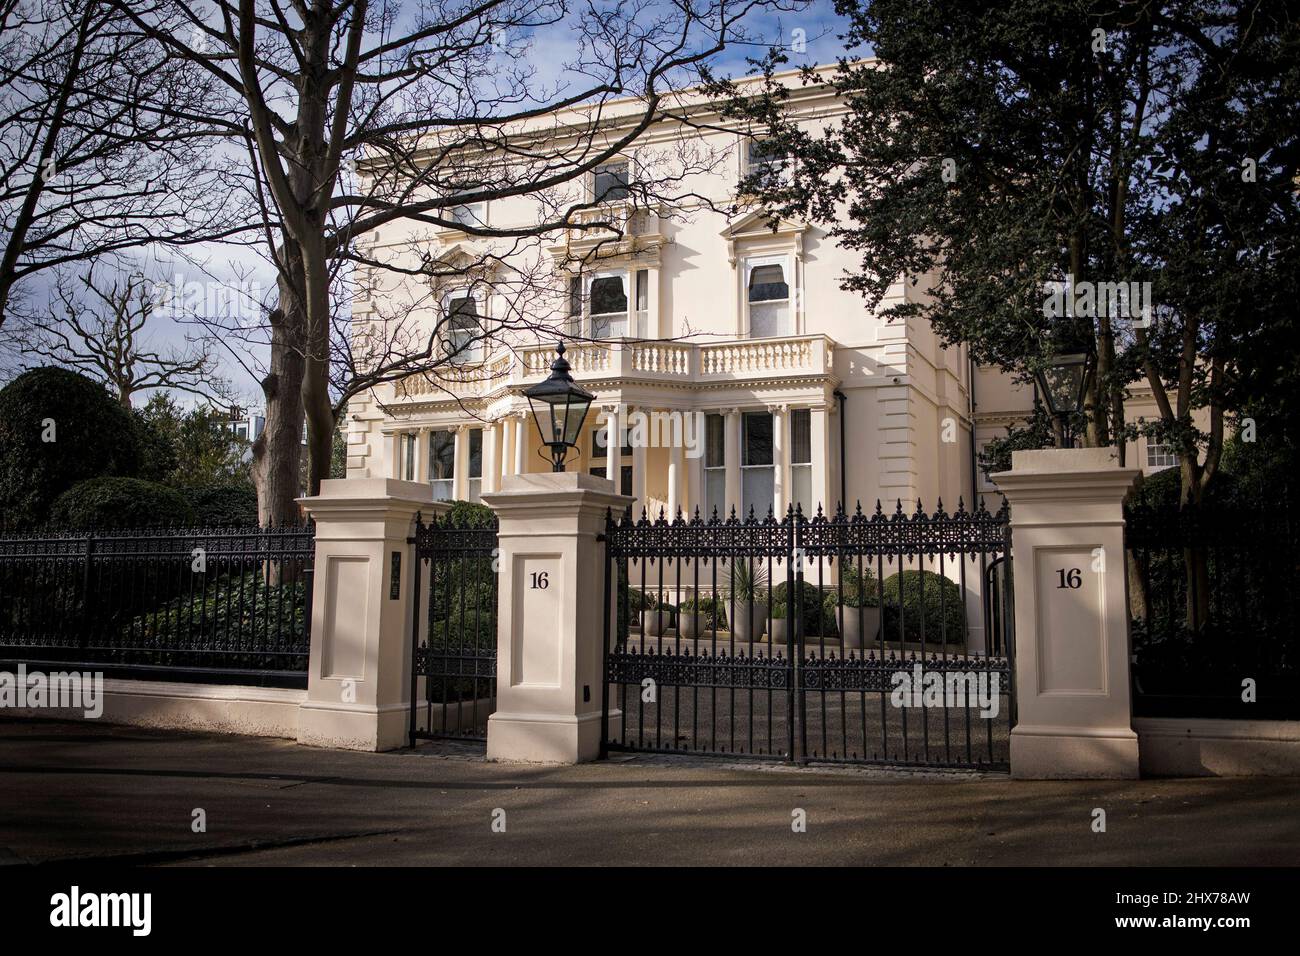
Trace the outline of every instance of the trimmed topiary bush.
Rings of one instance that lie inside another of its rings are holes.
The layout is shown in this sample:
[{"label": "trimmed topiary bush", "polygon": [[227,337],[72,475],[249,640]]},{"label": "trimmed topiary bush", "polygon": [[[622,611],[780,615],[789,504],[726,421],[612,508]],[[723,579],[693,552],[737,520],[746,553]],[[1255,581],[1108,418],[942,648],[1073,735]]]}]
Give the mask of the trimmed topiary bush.
[{"label": "trimmed topiary bush", "polygon": [[[814,583],[804,580],[801,587],[795,586],[801,596],[800,605],[800,629],[804,637],[832,637],[837,633],[834,618],[824,614],[823,601],[823,594]],[[787,584],[783,581],[771,589],[772,605],[786,607],[791,603],[787,596]]]},{"label": "trimmed topiary bush", "polygon": [[117,477],[102,477],[80,482],[60,495],[50,508],[49,523],[60,528],[75,529],[110,528],[130,528],[154,526],[189,526],[194,524],[194,513],[189,503],[179,492],[162,485],[133,478]]},{"label": "trimmed topiary bush", "polygon": [[81,481],[104,476],[135,476],[139,467],[139,432],[128,411],[112,399],[102,386],[75,372],[59,368],[39,368],[21,374],[0,391],[0,523],[10,527],[30,527],[48,522],[53,501]]},{"label": "trimmed topiary bush", "polygon": [[[926,642],[934,644],[961,645],[965,643],[964,612],[961,591],[956,583],[933,572],[917,570],[901,571],[903,593],[902,598],[904,639],[910,643],[918,640],[922,625],[922,592],[924,592],[924,621]],[[899,573],[886,578],[883,583],[884,606],[883,611],[884,640],[899,641]]]},{"label": "trimmed topiary bush", "polygon": [[193,511],[195,525],[201,527],[254,527],[258,525],[257,495],[252,485],[217,485],[194,490],[187,495]]},{"label": "trimmed topiary bush", "polygon": [[490,525],[494,519],[494,513],[491,508],[479,503],[459,500],[451,502],[450,508],[445,517],[439,520],[450,522],[454,527],[484,527]]}]

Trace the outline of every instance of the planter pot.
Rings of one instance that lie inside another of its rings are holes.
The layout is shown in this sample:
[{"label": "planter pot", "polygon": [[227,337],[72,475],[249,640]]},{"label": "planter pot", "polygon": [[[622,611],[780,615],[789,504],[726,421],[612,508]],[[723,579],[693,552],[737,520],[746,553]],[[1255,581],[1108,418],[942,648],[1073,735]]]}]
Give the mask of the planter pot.
[{"label": "planter pot", "polygon": [[771,622],[771,627],[770,636],[772,645],[778,649],[787,644],[788,636],[787,619],[781,618],[778,619],[774,618]]},{"label": "planter pot", "polygon": [[836,608],[836,620],[840,635],[842,648],[862,648],[864,635],[868,645],[875,641],[880,622],[880,609],[876,607],[866,607],[858,608],[842,606]]},{"label": "planter pot", "polygon": [[702,612],[679,612],[678,621],[678,627],[682,638],[688,640],[694,640],[708,637],[712,632],[709,615]]},{"label": "planter pot", "polygon": [[731,629],[737,640],[751,643],[758,640],[763,634],[765,629],[767,609],[765,605],[757,605],[753,602],[744,602],[736,601],[734,607],[734,619]]},{"label": "planter pot", "polygon": [[643,636],[659,636],[670,626],[671,618],[671,613],[668,609],[659,608],[641,611],[641,627]]}]

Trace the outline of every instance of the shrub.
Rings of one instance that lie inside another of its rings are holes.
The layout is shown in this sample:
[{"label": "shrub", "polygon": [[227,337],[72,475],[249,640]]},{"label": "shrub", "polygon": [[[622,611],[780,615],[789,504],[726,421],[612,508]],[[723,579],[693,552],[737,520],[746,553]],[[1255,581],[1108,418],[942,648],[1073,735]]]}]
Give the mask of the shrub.
[{"label": "shrub", "polygon": [[828,593],[825,603],[829,609],[841,605],[852,608],[879,607],[879,586],[874,574],[868,566],[861,574],[855,565],[846,562],[842,572],[842,585],[838,592],[833,589]]},{"label": "shrub", "polygon": [[[823,613],[823,594],[814,583],[804,580],[801,587],[795,586],[800,595],[799,607],[801,619],[800,630],[805,637],[833,636],[837,633],[833,614],[828,617]],[[788,607],[791,602],[787,594],[787,582],[782,582],[771,589],[772,604]]]},{"label": "shrub", "polygon": [[111,398],[101,386],[80,374],[61,368],[39,368],[21,374],[0,391],[0,522],[17,527],[28,527],[48,521],[53,501],[80,481],[103,476],[135,476],[139,466],[138,432],[129,412]]},{"label": "shrub", "polygon": [[680,615],[694,615],[701,618],[700,625],[700,630],[727,629],[727,619],[725,609],[725,601],[715,597],[696,597],[689,598],[680,604],[678,611]]},{"label": "shrub", "polygon": [[[958,585],[947,578],[933,572],[917,570],[901,571],[904,639],[909,642],[916,641],[921,633],[923,605],[926,642],[936,644],[960,645],[965,643],[964,612],[961,590]],[[885,641],[899,640],[899,574],[894,574],[883,581],[884,607],[882,617]]]},{"label": "shrub", "polygon": [[80,482],[60,495],[50,508],[50,523],[59,527],[71,529],[112,528],[129,528],[151,526],[188,526],[194,523],[194,512],[184,497],[178,492],[165,486],[135,478],[117,477],[100,477]]},{"label": "shrub", "polygon": [[188,494],[196,525],[203,527],[250,527],[258,525],[257,495],[252,485],[239,484],[235,485],[220,485],[197,489]]},{"label": "shrub", "polygon": [[446,515],[442,520],[450,522],[454,527],[484,527],[491,524],[495,514],[492,509],[483,504],[466,501],[458,500],[453,502]]}]

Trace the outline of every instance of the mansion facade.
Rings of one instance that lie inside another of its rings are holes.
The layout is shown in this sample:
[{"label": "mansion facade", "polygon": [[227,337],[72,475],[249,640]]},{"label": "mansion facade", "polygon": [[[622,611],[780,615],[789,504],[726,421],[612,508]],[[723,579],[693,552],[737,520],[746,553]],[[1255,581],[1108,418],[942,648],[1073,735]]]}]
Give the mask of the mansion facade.
[{"label": "mansion facade", "polygon": [[[713,113],[704,123],[658,123],[638,139],[637,152],[599,167],[580,185],[599,214],[624,224],[623,236],[562,235],[538,243],[530,269],[552,257],[556,321],[566,332],[572,375],[597,397],[567,468],[604,476],[650,512],[778,513],[795,503],[807,513],[857,505],[956,506],[997,490],[976,468],[975,452],[1032,408],[1033,392],[998,371],[973,367],[963,347],[944,348],[924,320],[887,322],[840,282],[859,262],[817,223],[783,219],[775,224],[738,194],[741,180],[773,160],[747,132]],[[514,334],[464,350],[456,366],[379,386],[349,402],[347,477],[390,477],[431,483],[437,499],[477,500],[511,475],[549,470],[523,389],[548,376],[556,338]],[[686,136],[711,161],[682,174],[678,200],[638,198],[634,186],[650,152],[668,153]],[[401,223],[377,235],[374,250],[423,248],[435,259],[472,261],[481,240],[453,228],[420,235]],[[427,322],[443,318],[450,337],[469,323],[491,322],[498,304],[487,286],[442,290],[431,298]],[[833,122],[843,110],[828,87],[792,89],[788,108],[811,129]],[[606,427],[618,436],[639,413],[643,419],[676,417],[698,441],[605,441]],[[464,222],[496,225],[538,214],[524,199],[511,199],[457,209]],[[354,325],[384,321],[384,290],[354,303]],[[899,281],[881,308],[924,294],[922,285]],[[1133,447],[1130,461],[1147,466],[1146,448]]]}]

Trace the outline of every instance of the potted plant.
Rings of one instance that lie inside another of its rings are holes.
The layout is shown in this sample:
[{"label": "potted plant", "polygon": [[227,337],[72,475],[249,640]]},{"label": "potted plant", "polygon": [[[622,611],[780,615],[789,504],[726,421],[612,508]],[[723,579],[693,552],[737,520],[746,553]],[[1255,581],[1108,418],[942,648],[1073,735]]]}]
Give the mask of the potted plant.
[{"label": "potted plant", "polygon": [[788,615],[788,604],[782,600],[774,600],[770,607],[771,619],[771,628],[770,639],[775,648],[786,643],[788,639],[787,619]]},{"label": "potted plant", "polygon": [[758,562],[742,559],[732,563],[730,569],[730,579],[732,603],[732,633],[739,640],[752,643],[764,634],[766,611],[757,606],[766,603],[768,576],[767,570]]},{"label": "potted plant", "polygon": [[628,592],[628,603],[630,612],[639,617],[642,636],[659,636],[670,626],[673,610],[671,606],[660,601],[655,593],[642,591],[631,587]]},{"label": "potted plant", "polygon": [[849,564],[843,572],[841,589],[827,593],[824,606],[828,617],[833,612],[841,638],[842,649],[862,648],[864,636],[868,644],[876,638],[880,623],[879,597],[876,580],[870,569],[866,569],[864,574],[859,574],[858,569]]},{"label": "potted plant", "polygon": [[694,596],[683,602],[678,609],[678,624],[680,635],[685,639],[694,640],[712,631],[726,628],[726,617],[724,603],[715,597],[706,597]]}]

